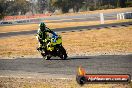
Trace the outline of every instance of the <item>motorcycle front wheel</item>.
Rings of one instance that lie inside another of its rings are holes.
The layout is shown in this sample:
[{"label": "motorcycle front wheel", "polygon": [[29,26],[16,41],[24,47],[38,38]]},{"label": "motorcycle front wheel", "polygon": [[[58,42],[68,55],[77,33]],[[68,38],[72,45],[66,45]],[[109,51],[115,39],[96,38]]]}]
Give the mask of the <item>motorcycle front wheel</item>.
[{"label": "motorcycle front wheel", "polygon": [[51,56],[46,55],[44,58],[46,60],[50,60]]},{"label": "motorcycle front wheel", "polygon": [[43,59],[48,60],[50,60],[51,56],[47,55],[46,55],[43,53],[41,53],[41,54],[43,58]]}]

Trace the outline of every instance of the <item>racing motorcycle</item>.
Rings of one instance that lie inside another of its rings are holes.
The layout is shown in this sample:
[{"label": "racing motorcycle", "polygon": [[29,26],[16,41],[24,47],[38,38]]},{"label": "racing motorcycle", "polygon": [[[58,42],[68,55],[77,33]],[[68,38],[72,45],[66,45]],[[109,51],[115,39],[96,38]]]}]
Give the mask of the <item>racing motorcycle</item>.
[{"label": "racing motorcycle", "polygon": [[62,38],[59,34],[57,38],[53,38],[55,37],[49,35],[48,39],[45,40],[46,44],[47,45],[43,47],[45,48],[41,48],[43,49],[40,51],[42,56],[43,56],[44,59],[48,60],[52,57],[54,56],[55,58],[56,56],[59,57],[64,60],[67,59],[67,54],[65,49],[62,44]]}]

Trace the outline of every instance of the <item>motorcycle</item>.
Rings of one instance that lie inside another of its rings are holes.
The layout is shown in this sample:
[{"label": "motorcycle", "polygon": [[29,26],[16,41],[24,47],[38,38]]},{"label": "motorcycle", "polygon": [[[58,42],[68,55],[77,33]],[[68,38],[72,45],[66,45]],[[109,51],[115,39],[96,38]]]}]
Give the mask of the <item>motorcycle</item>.
[{"label": "motorcycle", "polygon": [[59,34],[57,38],[56,38],[49,36],[47,40],[46,38],[46,41],[43,42],[46,42],[46,47],[45,45],[43,49],[42,47],[41,53],[42,57],[47,60],[48,60],[52,57],[54,56],[55,58],[57,56],[64,60],[67,59],[67,54],[65,49],[62,44],[62,38]]}]

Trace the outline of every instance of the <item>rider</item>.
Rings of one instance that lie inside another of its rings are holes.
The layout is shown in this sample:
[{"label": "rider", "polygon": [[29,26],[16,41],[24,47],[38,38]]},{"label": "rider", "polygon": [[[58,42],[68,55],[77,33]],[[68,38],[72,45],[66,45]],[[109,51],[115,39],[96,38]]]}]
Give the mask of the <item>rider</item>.
[{"label": "rider", "polygon": [[57,34],[48,28],[46,26],[44,22],[41,22],[39,25],[40,29],[39,27],[37,34],[37,38],[39,41],[39,48],[36,49],[38,50],[42,50],[43,46],[46,47],[46,43],[47,45],[46,41],[48,37],[48,33],[54,34],[52,35],[56,38],[59,36]]}]

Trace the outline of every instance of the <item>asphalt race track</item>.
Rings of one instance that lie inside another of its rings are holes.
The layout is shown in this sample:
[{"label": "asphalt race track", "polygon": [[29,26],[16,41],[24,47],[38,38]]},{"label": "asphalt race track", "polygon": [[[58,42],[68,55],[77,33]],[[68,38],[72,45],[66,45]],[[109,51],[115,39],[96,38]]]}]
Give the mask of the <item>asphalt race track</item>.
[{"label": "asphalt race track", "polygon": [[[55,32],[63,32],[61,33],[65,32],[69,32],[72,31],[70,32],[79,31],[85,30],[88,29],[86,30],[99,29],[103,28],[116,27],[123,26],[123,27],[127,26],[125,27],[130,26],[132,25],[132,22],[121,22],[123,23],[119,23],[105,24],[100,25],[86,26],[80,26],[72,27],[62,28],[64,29],[60,28],[54,29]],[[0,34],[0,38],[5,37],[11,37],[12,36],[23,35],[36,34],[37,33],[37,29],[32,31],[27,31],[15,32],[1,33]]]},{"label": "asphalt race track", "polygon": [[[49,20],[51,22],[46,22],[49,23],[55,23],[70,22],[77,22],[84,21],[82,22],[89,21],[99,21],[100,19],[100,14],[99,13],[95,13],[93,14],[83,14],[69,15],[60,16],[56,16],[52,15],[54,16],[49,16],[44,18],[40,18],[39,21]],[[107,20],[116,20],[117,18],[117,13],[119,13],[123,12],[121,13],[132,12],[128,10],[128,11],[114,12],[104,13],[104,19]],[[16,25],[20,25],[25,24],[23,25],[27,24],[31,24],[32,22],[22,22],[21,24],[21,22],[17,23],[8,23],[5,21],[4,25],[3,23],[1,24],[0,22],[0,26]],[[35,23],[40,23],[38,22],[33,22],[33,23],[37,24]]]},{"label": "asphalt race track", "polygon": [[54,74],[74,75],[76,75],[77,68],[80,66],[81,66],[87,70],[85,71],[89,74],[124,74],[128,74],[132,75],[132,55],[103,55],[101,56],[90,56],[70,57],[66,60],[62,60],[56,57],[51,58],[51,60],[45,60],[42,58],[28,58],[8,59],[0,59],[0,76],[8,74],[8,75],[14,73],[17,75],[18,74],[22,74],[22,72],[27,72],[45,74],[45,73]]}]

